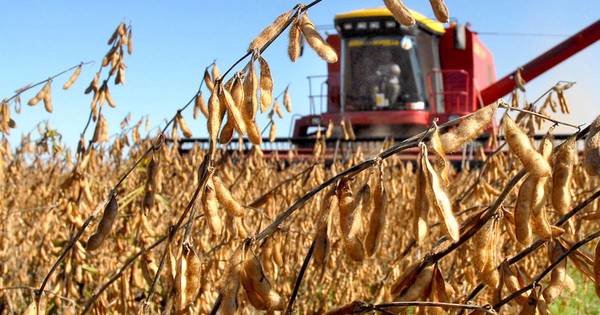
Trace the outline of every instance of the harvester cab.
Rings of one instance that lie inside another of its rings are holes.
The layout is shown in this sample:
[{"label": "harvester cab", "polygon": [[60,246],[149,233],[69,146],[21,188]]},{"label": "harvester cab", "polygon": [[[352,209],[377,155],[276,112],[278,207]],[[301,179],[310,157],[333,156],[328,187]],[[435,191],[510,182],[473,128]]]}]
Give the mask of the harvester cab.
[{"label": "harvester cab", "polygon": [[[337,34],[329,35],[327,41],[338,52],[339,62],[328,65],[325,81],[327,93],[318,95],[325,98],[326,109],[320,113],[317,106],[311,106],[311,114],[297,119],[294,124],[293,138],[313,137],[318,128],[325,128],[331,121],[336,126],[333,137],[341,137],[340,121],[352,124],[357,139],[374,140],[386,137],[410,137],[425,129],[435,118],[441,123],[476,110],[481,105],[475,92],[495,81],[495,72],[492,54],[467,26],[453,24],[446,28],[440,23],[413,11],[416,22],[414,26],[408,27],[398,24],[386,8],[375,8],[354,11],[337,15],[334,21]],[[311,102],[316,101],[313,95]]]}]

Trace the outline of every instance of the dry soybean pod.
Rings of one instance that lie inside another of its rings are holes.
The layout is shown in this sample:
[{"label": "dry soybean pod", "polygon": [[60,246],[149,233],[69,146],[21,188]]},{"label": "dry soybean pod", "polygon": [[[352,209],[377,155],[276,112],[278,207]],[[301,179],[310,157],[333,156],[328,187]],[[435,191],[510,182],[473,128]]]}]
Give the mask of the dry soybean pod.
[{"label": "dry soybean pod", "polygon": [[[550,280],[548,284],[543,291],[543,295],[545,299],[548,303],[552,303],[561,293],[565,285],[565,278],[567,271],[566,269],[567,265],[567,260],[563,259],[552,271]],[[550,263],[551,262],[557,261],[559,257],[565,253],[565,250],[560,243],[556,241],[549,242],[548,253]]]},{"label": "dry soybean pod", "polygon": [[534,149],[528,137],[513,121],[509,116],[505,116],[503,120],[503,124],[506,136],[506,140],[508,143],[510,150],[517,156],[524,166],[527,171],[534,176],[542,177],[551,175],[551,169],[547,159]]},{"label": "dry soybean pod", "polygon": [[42,98],[44,105],[45,108],[48,113],[52,113],[53,111],[52,99],[51,94],[51,84],[52,80],[49,80],[44,87],[45,91],[43,96]]},{"label": "dry soybean pod", "polygon": [[402,2],[401,0],[384,0],[385,5],[390,11],[396,20],[401,24],[406,26],[410,26],[415,24],[415,20],[410,11]]},{"label": "dry soybean pod", "polygon": [[413,225],[415,240],[419,243],[423,241],[427,235],[428,229],[427,216],[428,218],[429,206],[425,192],[427,184],[425,170],[425,166],[422,162],[422,151],[418,158],[418,164],[416,174],[416,189],[414,202]]},{"label": "dry soybean pod", "polygon": [[439,21],[443,23],[447,23],[449,20],[449,16],[448,9],[446,5],[443,0],[430,0],[430,4],[436,17]]},{"label": "dry soybean pod", "polygon": [[[513,292],[518,290],[521,288],[521,284],[519,282],[518,278],[515,274],[511,269],[509,264],[506,261],[501,264],[500,270],[502,275],[501,278],[505,287],[506,287],[509,292]],[[521,294],[515,298],[518,304],[523,304],[527,302],[527,295]]]},{"label": "dry soybean pod", "polygon": [[418,300],[423,297],[430,286],[431,282],[433,278],[434,264],[426,267],[415,277],[414,282],[411,283],[402,295],[398,297],[398,301],[409,301]]},{"label": "dry soybean pod", "polygon": [[273,101],[273,89],[274,85],[269,66],[266,60],[261,56],[259,56],[258,59],[260,67],[260,79],[259,83],[260,93],[260,104],[261,112],[267,112]]},{"label": "dry soybean pod", "polygon": [[274,142],[276,138],[277,134],[277,127],[275,122],[273,121],[271,121],[271,124],[269,132],[269,140],[270,142]]},{"label": "dry soybean pod", "polygon": [[[533,193],[530,197],[531,203],[531,222],[534,233],[544,239],[547,239],[558,235],[554,235],[554,233],[558,234],[562,233],[562,229],[551,226],[548,220],[545,206],[547,197],[546,188],[549,177],[539,177],[533,176],[531,177],[535,182],[535,186]],[[545,160],[548,161],[552,153],[553,145],[549,138],[545,136],[540,145],[540,151]]]},{"label": "dry soybean pod", "polygon": [[110,107],[114,108],[116,107],[116,103],[112,97],[112,96],[110,93],[109,87],[106,83],[104,86],[104,94],[107,102]]},{"label": "dry soybean pod", "polygon": [[532,204],[531,197],[535,188],[535,181],[533,175],[528,175],[520,187],[518,194],[514,212],[515,228],[515,232],[517,240],[524,245],[528,244],[531,239],[532,232],[532,228],[530,223],[531,209]]},{"label": "dry soybean pod", "polygon": [[439,133],[439,129],[435,123],[435,128],[432,134],[430,142],[431,149],[433,150],[436,156],[435,163],[435,168],[440,174],[443,184],[447,187],[449,183],[449,171],[448,167],[449,163],[446,157]]},{"label": "dry soybean pod", "polygon": [[235,252],[227,267],[226,276],[224,277],[224,281],[222,289],[221,288],[222,299],[220,307],[221,314],[226,315],[236,315],[239,305],[237,300],[237,296],[239,291],[240,285],[240,252]]},{"label": "dry soybean pod", "polygon": [[537,288],[533,288],[530,293],[529,297],[527,298],[527,302],[523,305],[521,310],[518,315],[534,315],[538,313],[539,293],[539,289]]},{"label": "dry soybean pod", "polygon": [[257,50],[262,50],[263,46],[268,43],[272,41],[277,35],[283,31],[294,10],[293,9],[280,15],[255,38],[249,45],[248,50],[250,52]]},{"label": "dry soybean pod", "polygon": [[281,107],[278,100],[276,98],[275,101],[274,100],[272,111],[281,119],[283,118],[283,114],[281,110]]},{"label": "dry soybean pod", "polygon": [[255,119],[258,108],[258,101],[257,94],[259,86],[259,82],[256,73],[253,60],[250,60],[246,67],[246,75],[243,82],[244,96],[243,113],[244,117],[249,117],[253,120]]},{"label": "dry soybean pod", "polygon": [[131,24],[128,29],[126,47],[127,45],[127,52],[130,56],[133,52],[134,46],[132,34],[132,29]]},{"label": "dry soybean pod", "polygon": [[247,134],[249,139],[254,145],[258,145],[262,144],[262,138],[256,122],[255,117],[257,106],[257,101],[256,94],[257,88],[256,77],[254,71],[253,62],[251,61],[248,66],[248,73],[244,81],[240,77],[234,84],[234,89],[236,101],[241,110],[242,119],[244,120],[246,127]]},{"label": "dry soybean pod", "polygon": [[589,132],[586,137],[585,141],[583,158],[584,156],[583,164],[588,174],[594,176],[600,176],[600,115],[591,123]]},{"label": "dry soybean pod", "polygon": [[[217,89],[211,95],[209,99],[208,104],[209,115],[207,121],[207,128],[212,145],[216,145],[219,132],[222,122],[223,117],[221,113],[222,112],[221,107],[225,107],[220,103]],[[220,86],[220,82],[217,86]]]},{"label": "dry soybean pod", "polygon": [[209,226],[214,235],[218,236],[222,234],[223,229],[223,225],[218,209],[218,201],[214,185],[211,178],[207,182],[205,189],[204,194],[202,194],[202,201],[204,213],[208,221]]},{"label": "dry soybean pod", "polygon": [[329,121],[325,134],[325,138],[327,139],[331,138],[331,137],[333,134],[334,125],[333,120],[329,120]]},{"label": "dry soybean pod", "polygon": [[316,267],[319,268],[320,276],[322,276],[324,272],[323,272],[327,264],[327,260],[329,256],[330,246],[331,248],[330,239],[330,232],[331,216],[332,210],[338,208],[338,200],[334,189],[330,189],[323,198],[321,205],[321,209],[315,233],[315,246],[313,252],[313,260]]},{"label": "dry soybean pod", "polygon": [[345,125],[344,125],[348,134],[350,140],[354,141],[355,139],[356,141],[356,135],[355,135],[353,126],[351,121],[348,117],[344,120],[346,121]]},{"label": "dry soybean pod", "polygon": [[491,122],[499,103],[496,102],[480,109],[462,120],[457,127],[441,135],[440,140],[442,145],[443,151],[447,153],[455,151],[478,136]]},{"label": "dry soybean pod", "polygon": [[310,20],[306,12],[301,18],[300,24],[302,33],[307,42],[313,49],[322,59],[328,63],[335,63],[339,60],[337,54],[335,51],[321,36],[316,29],[314,24]]},{"label": "dry soybean pod", "polygon": [[96,125],[92,139],[93,144],[94,143],[101,143],[107,141],[109,136],[108,133],[108,123],[106,119],[103,115],[100,115],[96,124]]},{"label": "dry soybean pod", "polygon": [[82,65],[79,65],[73,72],[67,81],[64,83],[63,88],[65,90],[69,89],[76,81],[78,78],[80,74],[82,69]]},{"label": "dry soybean pod", "polygon": [[34,106],[38,104],[40,100],[42,100],[47,92],[47,87],[50,81],[50,80],[46,82],[46,83],[38,92],[34,97],[29,100],[27,104],[30,106]]},{"label": "dry soybean pod", "polygon": [[227,118],[226,122],[224,126],[219,135],[219,143],[222,144],[228,144],[231,140],[232,139],[235,128],[234,124],[231,119]]},{"label": "dry soybean pod", "polygon": [[208,118],[209,114],[208,113],[208,109],[205,103],[201,92],[199,93],[198,93],[195,99],[193,117],[194,119],[198,119],[200,111],[205,117],[206,118]]},{"label": "dry soybean pod", "polygon": [[203,76],[204,83],[205,85],[211,93],[213,92],[214,88],[214,81],[213,81],[209,72],[208,69],[205,69]]},{"label": "dry soybean pod", "polygon": [[382,233],[385,227],[386,217],[387,197],[383,182],[383,166],[379,165],[379,174],[374,188],[373,199],[373,208],[370,216],[366,239],[365,240],[365,249],[367,256],[372,257],[378,249]]},{"label": "dry soybean pod", "polygon": [[181,113],[177,113],[176,119],[177,123],[183,134],[185,138],[191,138],[193,134],[192,134],[191,130],[185,121]]},{"label": "dry soybean pod", "polygon": [[336,192],[338,197],[340,228],[343,237],[345,253],[351,258],[356,261],[362,261],[364,258],[364,246],[359,236],[362,226],[362,222],[361,211],[357,211],[360,201],[355,198],[352,192],[350,185],[351,178],[344,178],[339,182]]},{"label": "dry soybean pod", "polygon": [[246,254],[250,256],[243,264],[241,271],[241,282],[243,286],[251,304],[259,310],[281,310],[284,305],[283,300],[271,287],[271,285],[264,272],[260,261],[252,254]]},{"label": "dry soybean pod", "polygon": [[[574,165],[577,164],[578,157],[575,137],[571,137],[560,146],[554,157],[554,162],[552,176],[552,204],[555,210],[561,215],[566,214],[571,208],[571,198],[570,185],[572,181],[573,169]],[[572,231],[573,225],[573,221],[569,219],[568,223]]]},{"label": "dry soybean pod", "polygon": [[215,188],[217,199],[220,203],[230,215],[235,216],[243,216],[245,212],[243,207],[233,197],[231,193],[227,187],[223,183],[219,177],[215,175],[212,178],[213,183]]},{"label": "dry soybean pod", "polygon": [[227,118],[233,122],[236,131],[242,136],[246,134],[246,125],[244,121],[240,110],[237,106],[232,96],[229,91],[225,88],[219,84],[219,102],[224,105],[227,110]]},{"label": "dry soybean pod", "polygon": [[90,83],[89,85],[84,92],[84,94],[88,94],[92,92],[97,92],[99,88],[99,84],[100,72],[99,72],[95,74],[93,79]]},{"label": "dry soybean pod", "polygon": [[113,190],[110,194],[109,200],[104,210],[103,215],[98,225],[94,234],[88,239],[86,247],[87,250],[92,251],[98,249],[101,245],[110,232],[113,224],[115,220],[118,213],[118,203],[116,198],[116,194]]},{"label": "dry soybean pod", "polygon": [[[175,286],[175,307],[178,314],[181,314],[184,309],[187,305],[187,301],[189,297],[187,295],[187,270],[188,266],[187,261],[187,255],[183,252],[176,263]],[[186,252],[186,246],[184,246],[183,251]]]},{"label": "dry soybean pod", "polygon": [[490,287],[495,288],[498,286],[499,278],[498,270],[496,268],[495,253],[497,244],[494,241],[497,231],[498,220],[494,218],[487,221],[481,229],[477,232],[473,238],[474,255],[473,256],[473,265],[476,269],[478,273],[478,277]]},{"label": "dry soybean pod", "polygon": [[283,104],[286,109],[287,112],[290,113],[292,112],[292,104],[291,97],[289,93],[289,86],[287,86],[284,92],[284,95]]},{"label": "dry soybean pod", "polygon": [[425,166],[426,174],[425,178],[427,183],[425,191],[429,205],[433,207],[443,219],[446,230],[451,238],[455,241],[459,240],[460,234],[459,225],[452,211],[452,206],[447,194],[443,188],[440,177],[435,171],[429,162],[427,155],[427,148],[425,144],[421,143],[420,145],[422,154],[421,162]]},{"label": "dry soybean pod", "polygon": [[299,20],[297,16],[292,23],[290,27],[289,34],[288,51],[288,55],[291,61],[294,62],[300,57],[302,50],[302,35]]}]

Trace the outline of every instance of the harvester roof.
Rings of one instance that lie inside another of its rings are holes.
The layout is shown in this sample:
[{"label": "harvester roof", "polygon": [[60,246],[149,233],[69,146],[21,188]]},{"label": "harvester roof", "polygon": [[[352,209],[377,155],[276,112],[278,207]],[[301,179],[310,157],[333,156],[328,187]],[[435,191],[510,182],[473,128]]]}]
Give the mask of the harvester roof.
[{"label": "harvester roof", "polygon": [[[388,9],[384,7],[378,8],[371,8],[354,10],[349,12],[338,14],[335,17],[335,21],[338,22],[345,20],[352,20],[365,18],[386,17],[392,17],[391,13]],[[409,9],[409,10],[415,19],[418,25],[432,32],[440,34],[444,33],[445,29],[443,24],[439,22],[429,18],[416,11]]]}]

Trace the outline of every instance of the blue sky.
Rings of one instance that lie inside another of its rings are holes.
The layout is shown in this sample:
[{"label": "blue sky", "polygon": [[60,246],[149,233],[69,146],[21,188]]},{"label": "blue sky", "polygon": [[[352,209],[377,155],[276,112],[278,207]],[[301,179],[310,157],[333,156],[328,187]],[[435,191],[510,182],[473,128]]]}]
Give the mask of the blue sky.
[{"label": "blue sky", "polygon": [[[99,63],[108,48],[106,41],[119,21],[131,21],[134,28],[135,52],[127,58],[127,84],[110,89],[118,106],[104,111],[114,133],[119,131],[118,122],[130,112],[135,120],[150,113],[153,125],[162,123],[190,98],[200,81],[204,67],[216,58],[221,68],[226,68],[244,52],[249,42],[276,16],[294,5],[296,1],[268,0],[192,1],[41,1],[11,1],[3,5],[5,14],[0,22],[0,98],[10,96],[16,88],[42,79],[81,61],[94,60]],[[473,30],[484,32],[572,34],[600,18],[600,1],[579,0],[567,1],[471,1],[447,0],[451,16],[461,22],[470,22]],[[577,123],[588,122],[600,113],[600,43],[597,43],[528,84],[528,97],[533,99],[558,80],[573,80],[579,83],[566,93],[575,112],[567,120]],[[67,145],[75,145],[89,112],[90,96],[82,93],[95,72],[97,65],[84,69],[78,82],[67,92],[59,88],[67,77],[57,81],[53,88],[54,114],[46,114],[42,105],[32,108],[24,105],[22,113],[14,117],[19,127],[10,135],[13,140],[35,127],[36,123],[46,119],[63,134]],[[287,34],[279,39],[265,54],[274,76],[276,95],[290,83],[295,115],[309,112],[307,75],[325,74],[325,64],[309,49],[295,65],[290,62],[286,53]],[[563,37],[481,35],[483,41],[494,53],[498,78],[561,41]],[[382,6],[382,0],[324,0],[309,12],[316,24],[332,24],[334,14],[360,8]],[[204,120],[193,121],[190,111],[184,114],[195,136],[206,136]],[[427,0],[405,0],[406,5],[432,17]],[[289,113],[279,124],[279,136],[287,136],[291,119]]]}]

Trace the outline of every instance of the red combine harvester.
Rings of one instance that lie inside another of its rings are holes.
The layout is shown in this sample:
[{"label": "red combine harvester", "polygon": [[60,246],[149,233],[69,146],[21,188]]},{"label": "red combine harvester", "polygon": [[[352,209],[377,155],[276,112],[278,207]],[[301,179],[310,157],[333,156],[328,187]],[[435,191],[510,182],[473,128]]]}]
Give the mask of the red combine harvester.
[{"label": "red combine harvester", "polygon": [[[453,24],[446,28],[440,23],[413,11],[413,15],[417,22],[415,26],[407,27],[399,25],[388,10],[384,8],[358,10],[337,15],[334,22],[338,34],[327,36],[327,41],[337,52],[340,57],[338,63],[327,65],[328,73],[325,80],[327,95],[311,96],[311,114],[294,121],[293,140],[314,136],[318,128],[325,128],[331,120],[338,126],[341,120],[349,120],[353,126],[358,141],[385,137],[404,138],[412,136],[422,131],[436,119],[441,123],[474,111],[511,92],[515,87],[514,72],[497,81],[492,53],[468,26]],[[529,81],[598,40],[600,36],[600,20],[591,25],[519,68],[524,81]],[[316,112],[317,100],[320,96],[326,98],[326,111]]]},{"label": "red combine harvester", "polygon": [[[390,138],[398,140],[410,137],[426,129],[436,119],[440,124],[474,111],[511,92],[515,87],[514,75],[519,71],[526,83],[600,39],[600,20],[599,20],[497,81],[492,52],[482,43],[476,32],[464,25],[450,24],[446,29],[443,24],[412,11],[416,24],[410,27],[400,26],[386,8],[358,10],[337,15],[334,21],[337,34],[329,35],[326,40],[338,53],[339,59],[337,63],[327,65],[328,75],[309,77],[310,97],[310,114],[296,119],[293,124],[293,132],[290,138],[279,138],[273,143],[268,143],[268,139],[264,139],[263,151],[267,156],[284,155],[290,150],[295,150],[297,158],[310,157],[317,131],[323,131],[331,120],[335,125],[333,136],[327,141],[336,143],[335,148],[327,147],[326,156],[336,155],[343,139],[340,124],[342,120],[351,122],[356,137],[355,148],[359,146],[379,150],[381,146],[378,142]],[[322,79],[320,91],[316,96],[312,92],[312,81],[316,79]],[[181,144],[207,142],[207,139],[181,139]],[[412,159],[416,154],[407,151],[403,158]],[[460,153],[450,159],[461,159]],[[369,147],[369,143],[375,143],[375,147]]]}]

